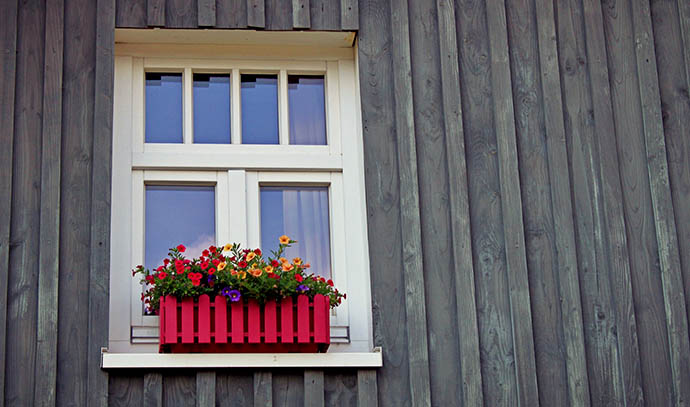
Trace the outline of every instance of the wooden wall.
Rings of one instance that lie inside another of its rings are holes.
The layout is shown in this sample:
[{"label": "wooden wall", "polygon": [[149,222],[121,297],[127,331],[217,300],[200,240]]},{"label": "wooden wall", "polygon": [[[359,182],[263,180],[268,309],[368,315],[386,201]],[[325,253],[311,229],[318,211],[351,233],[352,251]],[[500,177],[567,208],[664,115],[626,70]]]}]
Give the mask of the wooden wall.
[{"label": "wooden wall", "polygon": [[[684,0],[292,0],[9,0],[0,2],[0,333],[0,405],[194,405],[345,405],[422,406],[475,405],[536,406],[681,405],[690,401],[690,352],[688,322],[690,307],[690,32],[690,3]],[[113,27],[151,27],[358,30],[375,343],[384,349],[384,367],[377,370],[144,371],[104,372],[99,367],[100,347],[107,346],[110,146],[112,122]]]}]

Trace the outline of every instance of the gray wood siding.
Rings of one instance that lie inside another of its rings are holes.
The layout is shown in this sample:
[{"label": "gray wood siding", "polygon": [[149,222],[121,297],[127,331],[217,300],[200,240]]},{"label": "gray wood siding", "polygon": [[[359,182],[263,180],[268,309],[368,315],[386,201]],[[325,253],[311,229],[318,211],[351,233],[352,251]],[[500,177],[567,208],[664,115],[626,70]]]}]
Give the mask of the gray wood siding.
[{"label": "gray wood siding", "polygon": [[[552,0],[9,0],[0,2],[0,322],[0,405],[197,406],[365,406],[478,405],[531,406],[686,405],[690,399],[690,124],[690,4],[683,0],[556,1]],[[383,369],[258,369],[101,371],[100,348],[107,345],[113,56],[114,27],[218,28],[280,30],[357,30],[375,345],[383,347]]]}]

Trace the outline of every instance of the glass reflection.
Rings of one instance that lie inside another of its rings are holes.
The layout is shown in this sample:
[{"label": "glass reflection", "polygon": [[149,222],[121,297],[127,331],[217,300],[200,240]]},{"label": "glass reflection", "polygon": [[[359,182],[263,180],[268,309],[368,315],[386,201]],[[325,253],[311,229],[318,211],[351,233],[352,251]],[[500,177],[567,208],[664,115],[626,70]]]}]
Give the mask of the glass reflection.
[{"label": "glass reflection", "polygon": [[267,253],[278,248],[278,239],[283,233],[299,243],[287,249],[284,256],[291,260],[295,257],[300,257],[311,264],[309,271],[327,278],[331,277],[329,211],[328,187],[260,187],[261,209],[261,247]]},{"label": "glass reflection", "polygon": [[194,73],[193,80],[194,143],[215,144],[230,144],[230,77],[226,74],[198,74]]},{"label": "glass reflection", "polygon": [[182,73],[158,73],[146,72],[145,77],[145,142],[150,143],[182,143]]},{"label": "glass reflection", "polygon": [[278,102],[277,75],[253,75],[241,74],[241,104],[242,118],[242,144],[279,144],[278,127]]},{"label": "glass reflection", "polygon": [[324,92],[324,76],[289,75],[288,80],[289,116],[290,128],[290,144],[315,145],[326,145],[325,99]]}]

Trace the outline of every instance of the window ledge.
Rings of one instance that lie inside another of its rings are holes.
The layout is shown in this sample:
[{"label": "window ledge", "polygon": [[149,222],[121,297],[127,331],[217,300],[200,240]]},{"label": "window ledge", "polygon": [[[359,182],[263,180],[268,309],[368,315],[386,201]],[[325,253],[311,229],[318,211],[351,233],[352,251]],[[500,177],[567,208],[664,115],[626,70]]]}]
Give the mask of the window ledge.
[{"label": "window ledge", "polygon": [[371,368],[383,366],[381,347],[376,347],[372,352],[354,353],[356,352],[324,353],[228,353],[223,354],[203,353],[173,354],[145,353],[108,353],[106,349],[102,351],[101,367],[105,369],[138,368],[157,369],[164,368],[275,368],[294,367],[317,368],[352,367],[366,367]]}]

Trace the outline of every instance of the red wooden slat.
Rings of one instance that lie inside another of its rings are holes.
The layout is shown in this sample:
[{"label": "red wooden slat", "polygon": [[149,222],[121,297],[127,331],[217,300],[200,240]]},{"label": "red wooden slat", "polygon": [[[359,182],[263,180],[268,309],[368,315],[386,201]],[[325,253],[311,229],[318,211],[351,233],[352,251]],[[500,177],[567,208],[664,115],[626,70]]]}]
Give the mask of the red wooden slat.
[{"label": "red wooden slat", "polygon": [[243,343],[244,339],[244,323],[243,302],[241,301],[231,303],[231,329],[232,343]]},{"label": "red wooden slat", "polygon": [[297,333],[298,343],[308,343],[310,340],[309,307],[309,300],[307,296],[303,295],[299,295],[297,302]]},{"label": "red wooden slat", "polygon": [[314,297],[314,342],[319,343],[326,343],[326,332],[329,328],[327,324],[327,317],[326,298],[320,294],[316,294]]},{"label": "red wooden slat", "polygon": [[166,305],[166,312],[165,310],[166,318],[165,326],[166,343],[177,343],[177,301],[176,297],[172,296],[167,296],[165,301]]},{"label": "red wooden slat", "polygon": [[264,307],[264,327],[265,343],[277,343],[277,331],[276,308],[276,301],[268,301]]},{"label": "red wooden slat", "polygon": [[210,300],[208,295],[204,294],[199,297],[199,306],[198,310],[199,314],[198,325],[198,343],[210,343],[211,336],[210,327]]},{"label": "red wooden slat", "polygon": [[190,297],[185,297],[182,301],[182,316],[181,321],[182,327],[182,343],[194,343],[194,300]]},{"label": "red wooden slat", "polygon": [[249,300],[248,305],[248,343],[259,343],[261,338],[260,331],[261,322],[260,309],[259,304],[254,300]]},{"label": "red wooden slat", "polygon": [[326,343],[330,344],[330,318],[331,312],[330,305],[330,301],[327,296],[326,298],[325,296],[325,302],[324,306],[325,310],[325,315],[326,337]]},{"label": "red wooden slat", "polygon": [[227,343],[227,303],[225,297],[219,295],[215,297],[215,343]]},{"label": "red wooden slat", "polygon": [[281,343],[292,343],[294,338],[293,317],[292,297],[283,298],[281,304]]},{"label": "red wooden slat", "polygon": [[160,299],[159,306],[159,314],[158,312],[159,320],[159,341],[160,345],[165,344],[165,333],[164,329],[165,325],[165,297],[161,297]]}]

